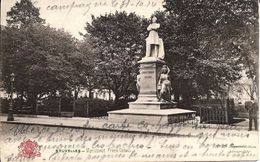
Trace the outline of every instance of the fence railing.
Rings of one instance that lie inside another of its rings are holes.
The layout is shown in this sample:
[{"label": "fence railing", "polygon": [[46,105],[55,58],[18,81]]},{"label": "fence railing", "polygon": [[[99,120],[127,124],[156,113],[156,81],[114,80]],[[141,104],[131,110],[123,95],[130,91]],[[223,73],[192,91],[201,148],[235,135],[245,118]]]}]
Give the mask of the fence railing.
[{"label": "fence railing", "polygon": [[209,101],[202,100],[199,105],[200,122],[203,123],[215,123],[224,124],[228,124],[232,123],[234,114],[234,100],[232,99],[227,99],[223,100],[218,99],[214,100],[207,100]]}]

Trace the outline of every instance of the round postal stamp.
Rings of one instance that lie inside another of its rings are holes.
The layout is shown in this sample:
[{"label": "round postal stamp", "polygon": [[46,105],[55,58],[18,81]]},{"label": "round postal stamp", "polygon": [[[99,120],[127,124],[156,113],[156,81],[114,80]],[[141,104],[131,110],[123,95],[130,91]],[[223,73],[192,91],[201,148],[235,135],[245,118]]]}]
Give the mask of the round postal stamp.
[{"label": "round postal stamp", "polygon": [[38,156],[38,157],[42,154],[39,152],[40,150],[38,143],[35,141],[33,141],[29,139],[24,141],[18,146],[19,152],[19,156],[26,157],[30,158]]}]

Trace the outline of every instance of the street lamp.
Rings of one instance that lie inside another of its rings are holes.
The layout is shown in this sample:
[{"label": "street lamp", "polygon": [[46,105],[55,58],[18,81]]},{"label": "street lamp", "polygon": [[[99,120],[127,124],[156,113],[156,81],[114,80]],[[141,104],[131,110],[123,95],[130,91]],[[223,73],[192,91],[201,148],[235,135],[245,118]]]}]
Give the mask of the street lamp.
[{"label": "street lamp", "polygon": [[7,121],[14,121],[13,112],[13,89],[14,77],[14,73],[11,73],[10,80],[10,92],[11,90],[10,95],[10,103],[8,111],[8,116]]}]

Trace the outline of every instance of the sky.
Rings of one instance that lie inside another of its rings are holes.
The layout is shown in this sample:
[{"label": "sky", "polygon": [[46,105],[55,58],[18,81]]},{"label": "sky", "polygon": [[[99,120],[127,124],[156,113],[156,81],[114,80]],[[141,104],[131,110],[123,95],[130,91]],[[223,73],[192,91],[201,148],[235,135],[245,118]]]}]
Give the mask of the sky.
[{"label": "sky", "polygon": [[[58,28],[64,28],[64,30],[70,33],[77,38],[81,39],[79,32],[85,33],[84,29],[86,22],[91,22],[91,15],[98,16],[117,11],[135,12],[137,14],[149,18],[155,11],[159,10],[163,10],[162,3],[163,0],[32,0],[32,1],[36,7],[40,8],[40,14],[41,18],[45,19],[47,24],[53,27]],[[15,2],[20,0],[1,0],[1,24],[6,26],[6,14],[11,8],[15,3]]]}]

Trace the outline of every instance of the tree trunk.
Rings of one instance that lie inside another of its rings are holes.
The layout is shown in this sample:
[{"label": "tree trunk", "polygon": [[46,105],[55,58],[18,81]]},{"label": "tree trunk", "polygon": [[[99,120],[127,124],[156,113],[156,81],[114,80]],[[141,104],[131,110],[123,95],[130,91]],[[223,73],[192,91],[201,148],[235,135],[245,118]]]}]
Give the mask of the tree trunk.
[{"label": "tree trunk", "polygon": [[74,117],[76,106],[76,101],[78,97],[78,92],[75,88],[73,100],[73,115]]},{"label": "tree trunk", "polygon": [[86,117],[90,116],[89,115],[89,101],[87,101],[86,106],[86,112],[87,116]]},{"label": "tree trunk", "polygon": [[183,101],[185,108],[190,108],[192,104],[192,96],[191,96],[188,94],[183,94],[182,97],[183,97]]},{"label": "tree trunk", "polygon": [[74,99],[77,100],[78,98],[78,92],[75,91],[74,94]]},{"label": "tree trunk", "polygon": [[111,89],[109,87],[109,101],[111,101]]},{"label": "tree trunk", "polygon": [[60,95],[58,105],[58,113],[60,117],[61,114],[61,103],[62,97]]},{"label": "tree trunk", "polygon": [[93,97],[92,88],[89,88],[89,98],[92,99],[93,99]]},{"label": "tree trunk", "polygon": [[19,97],[19,102],[20,100],[19,104],[19,108],[21,111],[23,104],[23,97],[22,93],[20,93],[18,99]]},{"label": "tree trunk", "polygon": [[37,104],[37,99],[35,97],[32,102],[32,113],[35,114],[37,113],[37,108],[36,110]]},{"label": "tree trunk", "polygon": [[180,98],[180,95],[178,91],[174,91],[174,100],[175,102],[179,102]]},{"label": "tree trunk", "polygon": [[28,101],[31,106],[31,112],[32,114],[36,114],[37,113],[36,110],[37,98],[37,94],[31,94],[29,95],[28,96]]},{"label": "tree trunk", "polygon": [[119,97],[116,93],[115,96],[114,105],[117,106],[119,102]]}]

